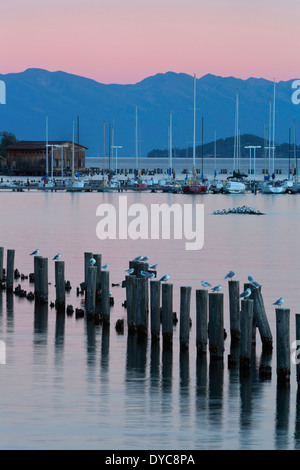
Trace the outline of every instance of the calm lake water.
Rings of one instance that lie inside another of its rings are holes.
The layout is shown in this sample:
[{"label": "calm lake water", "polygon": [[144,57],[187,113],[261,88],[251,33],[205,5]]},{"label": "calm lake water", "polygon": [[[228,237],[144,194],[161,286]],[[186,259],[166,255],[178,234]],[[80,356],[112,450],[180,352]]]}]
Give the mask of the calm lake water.
[{"label": "calm lake water", "polygon": [[[6,364],[0,364],[0,449],[73,449],[136,450],[167,449],[182,450],[207,449],[300,449],[300,404],[297,389],[295,365],[291,364],[291,387],[283,388],[277,386],[275,312],[273,302],[282,295],[291,313],[291,343],[295,338],[295,313],[299,312],[300,218],[300,195],[204,195],[195,197],[173,194],[127,193],[128,205],[142,202],[148,209],[152,203],[204,204],[204,247],[198,251],[187,251],[183,240],[99,240],[95,231],[100,218],[95,213],[101,203],[110,203],[118,208],[119,194],[103,193],[73,193],[7,192],[0,193],[2,203],[0,207],[1,246],[15,249],[15,267],[27,275],[33,271],[33,258],[28,254],[38,247],[41,255],[49,258],[49,302],[55,300],[53,256],[59,251],[65,263],[65,275],[73,287],[67,295],[67,303],[77,307],[82,306],[83,296],[76,296],[76,288],[84,279],[84,252],[102,253],[102,263],[109,263],[110,283],[121,283],[130,260],[139,255],[148,255],[150,263],[158,263],[158,276],[169,273],[174,291],[174,310],[179,316],[179,300],[180,286],[192,286],[190,345],[188,353],[182,354],[179,347],[179,322],[174,328],[174,342],[172,351],[164,350],[162,342],[154,349],[149,338],[147,342],[139,342],[125,331],[119,335],[114,328],[118,318],[126,318],[126,310],[121,306],[125,299],[125,288],[111,287],[115,302],[111,310],[111,324],[108,330],[85,319],[58,315],[51,306],[38,307],[26,299],[0,292],[0,339],[6,344]],[[230,349],[228,289],[224,276],[231,269],[235,271],[242,287],[250,273],[260,284],[273,337],[274,350],[269,359],[272,369],[271,380],[261,380],[258,372],[262,351],[258,329],[249,377],[240,377],[238,368],[228,369],[227,359]],[[225,343],[224,362],[212,363],[209,356],[197,358],[195,343],[195,293],[202,279],[223,285],[225,326],[228,335]],[[234,215],[220,216],[212,215],[213,210],[245,205],[257,208],[267,215],[261,216]],[[26,291],[34,290],[28,280],[18,281]]]}]

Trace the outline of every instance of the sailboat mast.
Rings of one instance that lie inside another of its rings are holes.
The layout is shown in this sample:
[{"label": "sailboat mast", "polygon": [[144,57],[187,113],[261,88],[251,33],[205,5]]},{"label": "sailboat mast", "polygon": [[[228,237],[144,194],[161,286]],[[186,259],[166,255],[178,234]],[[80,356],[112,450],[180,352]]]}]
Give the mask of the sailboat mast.
[{"label": "sailboat mast", "polygon": [[269,167],[269,175],[271,171],[271,118],[272,110],[271,103],[271,99],[270,97],[269,112],[269,144],[268,151]]},{"label": "sailboat mast", "polygon": [[75,149],[74,144],[75,146],[75,128],[74,119],[73,122],[73,137],[72,154],[72,179],[74,179],[75,173],[74,169],[75,161]]},{"label": "sailboat mast", "polygon": [[214,167],[215,165],[214,173],[214,177],[216,177],[216,129],[214,133],[215,134],[214,137],[215,137],[214,140],[214,165],[215,163]]},{"label": "sailboat mast", "polygon": [[137,105],[136,108],[136,115],[135,132],[135,147],[136,165],[136,172],[138,172],[138,118]]},{"label": "sailboat mast", "polygon": [[194,74],[194,119],[193,138],[193,176],[196,176],[196,164],[195,160],[196,152],[196,74]]},{"label": "sailboat mast", "polygon": [[272,171],[274,174],[274,169],[275,147],[275,79],[274,82],[273,99],[273,140],[273,144],[272,153],[273,151],[272,158],[273,158]]},{"label": "sailboat mast", "polygon": [[169,175],[171,175],[172,169],[172,113],[170,113],[170,121],[169,138]]},{"label": "sailboat mast", "polygon": [[48,157],[49,159],[48,154],[48,114],[46,117],[46,174],[48,177]]},{"label": "sailboat mast", "polygon": [[297,157],[296,140],[296,130],[295,119],[295,115],[294,118],[294,155],[295,161],[296,173],[295,177],[296,175],[296,181],[298,180],[298,176],[297,161]]}]

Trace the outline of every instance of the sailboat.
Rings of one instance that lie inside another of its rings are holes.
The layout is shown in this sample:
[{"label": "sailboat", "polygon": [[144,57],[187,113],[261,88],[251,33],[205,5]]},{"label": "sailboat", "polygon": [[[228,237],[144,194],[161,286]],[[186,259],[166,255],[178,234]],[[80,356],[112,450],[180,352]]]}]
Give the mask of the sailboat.
[{"label": "sailboat", "polygon": [[222,191],[223,189],[223,182],[216,179],[217,175],[216,162],[216,132],[215,130],[214,149],[214,178],[210,185],[209,189],[214,193],[218,193]]},{"label": "sailboat", "polygon": [[236,99],[235,120],[235,124],[234,147],[234,155],[233,172],[233,176],[228,178],[224,181],[223,188],[223,193],[238,194],[243,194],[246,190],[246,186],[241,180],[241,176],[239,172],[239,161],[240,157],[239,153],[240,149],[239,142],[239,99],[238,90],[236,90]]},{"label": "sailboat", "polygon": [[71,191],[73,192],[78,191],[82,191],[84,188],[84,181],[80,179],[80,174],[78,171],[75,175],[74,165],[75,167],[75,147],[74,126],[74,120],[73,123],[73,136],[72,157],[72,178],[68,180],[65,181],[66,189],[67,191]]},{"label": "sailboat", "polygon": [[[275,177],[274,171],[275,157],[275,82],[274,80],[273,91],[273,120],[272,127],[273,125],[272,134],[272,147],[271,144],[271,101],[270,104],[269,127],[269,148],[268,146],[269,154],[269,173],[270,171],[271,150],[272,148],[272,174],[273,180]],[[262,193],[267,194],[281,194],[286,193],[287,189],[286,185],[282,184],[278,182],[268,180],[263,183],[261,190]]]},{"label": "sailboat", "polygon": [[192,194],[200,194],[207,193],[208,189],[208,184],[204,183],[205,182],[200,183],[197,179],[196,174],[197,176],[196,169],[195,157],[196,153],[196,75],[194,75],[194,121],[193,144],[193,174],[192,179],[182,186],[182,189],[183,193]]},{"label": "sailboat", "polygon": [[296,193],[300,193],[300,183],[298,180],[298,171],[297,156],[296,137],[296,132],[295,119],[295,115],[294,117],[294,149],[295,167],[295,181],[294,181],[291,189],[291,193],[295,194]]}]

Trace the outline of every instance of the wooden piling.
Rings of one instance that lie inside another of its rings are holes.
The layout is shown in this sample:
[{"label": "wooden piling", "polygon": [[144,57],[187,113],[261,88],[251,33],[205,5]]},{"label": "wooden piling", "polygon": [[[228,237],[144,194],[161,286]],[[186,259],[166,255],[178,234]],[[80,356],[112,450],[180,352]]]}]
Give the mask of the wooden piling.
[{"label": "wooden piling", "polygon": [[84,275],[85,289],[87,285],[88,273],[89,262],[92,257],[93,257],[93,253],[91,252],[85,252],[84,255]]},{"label": "wooden piling", "polygon": [[34,292],[36,299],[39,295],[40,288],[39,277],[39,259],[43,257],[40,256],[34,256]]},{"label": "wooden piling", "polygon": [[241,306],[240,339],[240,365],[241,369],[249,369],[250,365],[251,358],[252,342],[252,336],[253,314],[253,309],[254,301],[250,299],[243,299],[241,302]]},{"label": "wooden piling", "polygon": [[148,326],[148,279],[142,277],[136,279],[136,321],[137,331],[139,335],[143,336],[147,336]]},{"label": "wooden piling", "polygon": [[100,254],[93,254],[93,258],[96,260],[96,264],[95,265],[97,269],[96,282],[96,292],[100,292],[101,284],[101,273],[102,259],[102,255]]},{"label": "wooden piling", "polygon": [[129,264],[129,268],[133,268],[134,270],[133,274],[138,278],[142,277],[141,275],[141,271],[148,271],[148,266],[150,265],[146,262],[138,261],[130,261]]},{"label": "wooden piling", "polygon": [[14,275],[14,268],[15,250],[13,249],[8,249],[7,252],[7,264],[6,281],[6,285],[8,293],[13,291]]},{"label": "wooden piling", "polygon": [[89,266],[87,272],[87,286],[86,305],[86,309],[87,315],[94,315],[95,313],[96,297],[96,289],[97,271],[97,267],[95,266]]},{"label": "wooden piling", "polygon": [[55,304],[58,310],[60,310],[65,308],[65,267],[64,261],[55,261],[55,277],[56,299]]},{"label": "wooden piling", "polygon": [[276,353],[277,359],[277,376],[278,382],[285,383],[289,382],[290,378],[290,358],[291,354],[290,349],[290,326],[289,322],[290,318],[290,310],[283,308],[275,308],[276,316],[276,343],[277,349]]},{"label": "wooden piling", "polygon": [[223,359],[224,349],[224,298],[223,293],[209,293],[209,326],[208,330],[209,346],[210,357],[213,359]]},{"label": "wooden piling", "polygon": [[254,302],[253,309],[253,314],[255,322],[259,330],[263,348],[265,350],[272,350],[273,346],[273,340],[271,331],[267,317],[264,305],[263,296],[262,298],[261,288],[254,288],[251,283],[247,283],[243,285],[245,291],[248,287],[252,290],[250,297]]},{"label": "wooden piling", "polygon": [[207,353],[208,333],[208,291],[205,289],[197,289],[196,292],[196,347],[198,353]]},{"label": "wooden piling", "polygon": [[173,336],[173,284],[167,283],[162,283],[162,330],[163,344],[166,348],[172,346]]},{"label": "wooden piling", "polygon": [[189,345],[190,318],[190,307],[191,291],[191,287],[184,286],[180,288],[180,335],[179,333],[180,341],[180,345],[181,349],[188,349]]},{"label": "wooden piling", "polygon": [[4,247],[0,247],[0,282],[2,282],[4,278],[3,273],[3,269],[4,253]]},{"label": "wooden piling", "polygon": [[101,305],[103,324],[106,325],[110,324],[110,309],[109,288],[109,271],[103,271],[105,270],[101,271]]},{"label": "wooden piling", "polygon": [[151,337],[153,341],[158,341],[160,338],[160,301],[161,297],[160,292],[161,284],[159,280],[151,280],[150,283],[150,321]]},{"label": "wooden piling", "polygon": [[230,326],[231,341],[239,341],[241,336],[240,325],[240,311],[239,292],[240,294],[239,281],[237,280],[228,280],[229,298],[229,304]]},{"label": "wooden piling", "polygon": [[127,318],[128,332],[131,333],[136,331],[136,276],[134,275],[128,275],[125,277],[126,285],[126,298]]},{"label": "wooden piling", "polygon": [[300,357],[298,357],[298,349],[299,351],[298,344],[300,347],[300,314],[296,312],[295,317],[295,328],[296,340],[296,344],[295,359],[294,361],[296,365],[296,377],[298,386],[298,390],[299,390],[300,380]]},{"label": "wooden piling", "polygon": [[48,303],[48,258],[44,258],[40,256],[36,256],[34,260],[34,266],[35,270],[34,274],[35,280],[35,298],[38,302],[43,303]]}]

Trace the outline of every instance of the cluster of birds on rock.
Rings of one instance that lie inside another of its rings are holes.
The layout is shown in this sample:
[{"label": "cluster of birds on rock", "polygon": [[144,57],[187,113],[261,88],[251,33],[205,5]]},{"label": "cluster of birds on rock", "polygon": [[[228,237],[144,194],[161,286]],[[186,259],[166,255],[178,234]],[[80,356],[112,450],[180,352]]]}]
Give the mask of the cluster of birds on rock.
[{"label": "cluster of birds on rock", "polygon": [[212,213],[215,215],[219,215],[236,214],[240,214],[259,215],[265,215],[260,211],[251,207],[247,206],[243,206],[226,209],[220,210],[216,210]]},{"label": "cluster of birds on rock", "polygon": [[[248,287],[246,290],[241,293],[238,297],[239,298],[243,298],[245,299],[251,296],[252,290]],[[254,288],[259,288],[263,286],[256,281],[255,281],[251,275],[248,275],[248,280]],[[233,279],[236,275],[237,274],[233,271],[229,271],[226,275],[224,279]],[[219,292],[224,287],[220,284],[217,285],[211,288],[212,292]],[[280,298],[276,300],[273,304],[273,305],[278,306],[282,306],[283,302],[284,304],[284,300],[281,296]],[[212,284],[206,281],[202,280],[201,285],[204,287],[210,287],[213,285]]]}]

